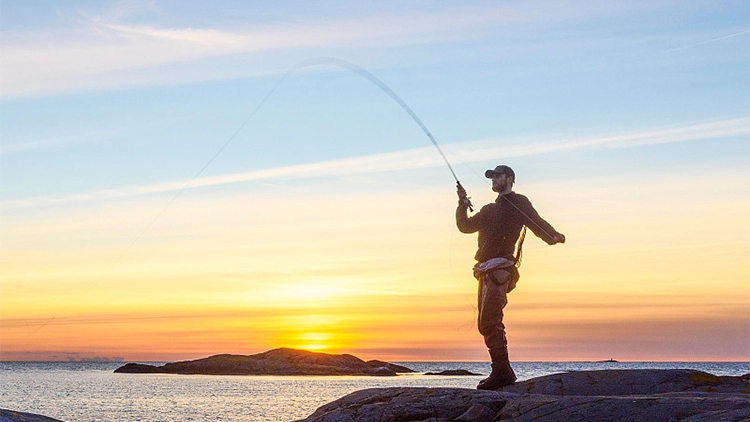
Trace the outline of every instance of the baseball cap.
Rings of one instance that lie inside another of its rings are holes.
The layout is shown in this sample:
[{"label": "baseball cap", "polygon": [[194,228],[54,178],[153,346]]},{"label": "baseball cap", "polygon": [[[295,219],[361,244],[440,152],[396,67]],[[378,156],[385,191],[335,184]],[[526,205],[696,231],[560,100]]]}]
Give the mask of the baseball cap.
[{"label": "baseball cap", "polygon": [[514,172],[509,166],[505,165],[499,165],[492,170],[487,170],[485,173],[485,177],[490,179],[492,178],[497,174],[505,174],[515,179],[515,174]]}]

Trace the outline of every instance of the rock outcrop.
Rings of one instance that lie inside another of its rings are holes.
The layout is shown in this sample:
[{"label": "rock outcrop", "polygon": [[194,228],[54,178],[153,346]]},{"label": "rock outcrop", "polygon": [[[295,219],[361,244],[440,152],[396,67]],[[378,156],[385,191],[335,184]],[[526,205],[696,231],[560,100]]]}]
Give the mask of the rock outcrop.
[{"label": "rock outcrop", "polygon": [[600,396],[649,395],[680,392],[733,393],[750,394],[748,378],[739,377],[717,376],[696,370],[684,369],[665,370],[649,369],[638,370],[612,370],[582,371],[554,374],[536,378],[505,387],[500,390],[524,394],[536,394],[562,396]]},{"label": "rock outcrop", "polygon": [[20,412],[4,409],[0,409],[0,422],[61,422],[60,420],[40,415],[30,413]]},{"label": "rock outcrop", "polygon": [[415,372],[408,368],[385,362],[375,360],[366,362],[354,356],[347,354],[336,355],[284,348],[280,348],[254,355],[236,355],[224,354],[196,360],[170,363],[160,366],[133,363],[129,363],[115,370],[116,373],[158,373],[181,374],[223,375],[349,375],[394,376],[400,373]]},{"label": "rock outcrop", "polygon": [[606,370],[563,373],[536,378],[494,391],[448,388],[385,388],[361,390],[321,407],[303,422],[354,422],[363,421],[398,422],[418,421],[443,422],[449,421],[478,422],[506,421],[519,422],[571,422],[575,421],[650,422],[729,422],[750,420],[750,377],[720,377],[694,370]]},{"label": "rock outcrop", "polygon": [[439,372],[428,372],[424,374],[429,375],[450,376],[477,376],[482,374],[473,373],[467,370],[461,369],[457,369],[453,370],[446,370]]}]

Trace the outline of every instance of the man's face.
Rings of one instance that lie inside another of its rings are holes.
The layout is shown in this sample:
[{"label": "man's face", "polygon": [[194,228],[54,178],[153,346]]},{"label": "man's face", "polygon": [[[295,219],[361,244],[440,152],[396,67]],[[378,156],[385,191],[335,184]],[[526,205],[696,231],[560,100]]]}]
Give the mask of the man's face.
[{"label": "man's face", "polygon": [[499,174],[495,173],[492,179],[492,190],[499,193],[504,192],[508,190],[512,187],[513,178],[512,178],[507,175],[503,173]]}]

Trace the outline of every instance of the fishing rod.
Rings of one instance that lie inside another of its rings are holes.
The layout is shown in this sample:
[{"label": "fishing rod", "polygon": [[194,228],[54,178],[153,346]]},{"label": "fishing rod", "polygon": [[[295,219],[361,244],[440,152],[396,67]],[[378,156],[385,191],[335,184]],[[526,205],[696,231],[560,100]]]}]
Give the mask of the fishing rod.
[{"label": "fishing rod", "polygon": [[[395,102],[399,104],[416,123],[421,129],[435,147],[444,161],[453,177],[456,182],[458,188],[464,189],[461,184],[454,170],[442,149],[430,131],[418,116],[401,97],[396,94],[392,89],[381,80],[371,73],[358,65],[342,59],[327,57],[322,57],[305,60],[292,67],[282,78],[283,81],[291,72],[297,69],[317,65],[332,65],[349,70],[357,74],[371,82],[392,98]],[[467,197],[462,199],[472,212],[473,210],[470,198]]]},{"label": "fishing rod", "polygon": [[[297,64],[288,70],[275,86],[271,92],[267,95],[258,107],[263,104],[284,79],[296,69],[317,65],[334,65],[352,71],[366,79],[378,87],[387,94],[407,112],[411,118],[415,121],[438,151],[451,173],[456,183],[457,187],[465,192],[452,166],[448,160],[442,149],[426,126],[413,110],[409,107],[407,103],[402,99],[387,85],[381,80],[371,73],[358,65],[342,59],[327,57],[319,57],[305,60]],[[519,212],[532,222],[533,220],[517,206],[508,200],[508,202]],[[468,206],[469,210],[473,212],[473,208],[469,197],[465,197],[461,200]],[[535,224],[541,231],[551,237],[549,233],[537,224]],[[257,112],[257,109],[249,116],[251,117]],[[239,128],[241,129],[247,121]]]}]

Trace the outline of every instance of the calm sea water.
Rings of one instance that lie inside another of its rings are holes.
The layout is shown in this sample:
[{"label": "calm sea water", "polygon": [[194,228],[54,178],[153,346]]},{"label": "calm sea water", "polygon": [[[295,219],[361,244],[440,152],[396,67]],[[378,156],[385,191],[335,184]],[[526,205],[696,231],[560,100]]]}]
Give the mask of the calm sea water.
[{"label": "calm sea water", "polygon": [[[473,372],[487,374],[490,368],[488,363],[424,362],[408,362],[402,364],[420,373],[393,377],[363,377],[341,376],[334,377],[222,376],[147,374],[118,374],[112,373],[121,363],[34,363],[0,362],[0,408],[41,414],[69,422],[97,421],[116,422],[149,421],[290,421],[307,417],[318,407],[347,394],[363,388],[408,386],[419,387],[454,387],[473,388],[483,376],[428,376],[423,373],[454,369],[466,369]],[[684,368],[696,369],[717,375],[742,375],[750,372],[750,363],[665,363],[659,362],[623,363],[567,362],[561,363],[539,362],[513,362],[520,380],[553,373],[575,370],[657,368],[661,369]]]}]

